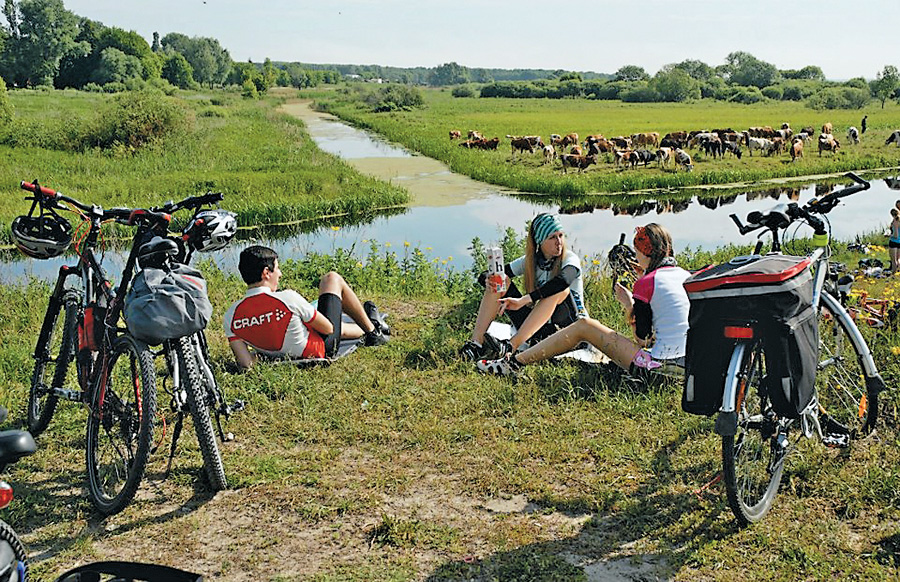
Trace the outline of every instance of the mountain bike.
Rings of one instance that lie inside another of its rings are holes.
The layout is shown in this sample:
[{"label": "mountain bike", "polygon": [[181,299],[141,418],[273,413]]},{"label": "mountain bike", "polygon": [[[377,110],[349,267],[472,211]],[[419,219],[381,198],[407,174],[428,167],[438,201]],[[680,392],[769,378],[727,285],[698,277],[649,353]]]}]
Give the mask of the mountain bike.
[{"label": "mountain bike", "polygon": [[[190,335],[166,340],[154,355],[162,355],[165,362],[163,388],[170,397],[171,409],[177,414],[166,472],[170,471],[185,415],[191,415],[208,479],[213,490],[223,490],[228,486],[220,451],[216,442],[216,432],[222,442],[231,440],[234,436],[222,430],[222,420],[243,409],[245,405],[242,399],[229,403],[217,381],[211,365],[205,333],[201,331]],[[236,223],[211,245],[204,227],[197,227],[210,212],[201,212],[202,205],[195,205],[196,198],[178,203],[170,202],[153,210],[172,213],[184,208],[191,208],[195,212],[180,237],[171,237],[164,240],[154,239],[156,246],[147,245],[156,257],[140,256],[139,262],[143,267],[170,270],[174,264],[189,264],[195,251],[219,250],[229,243],[236,229]],[[205,202],[222,200],[222,195],[218,194],[216,199],[200,197]]]},{"label": "mountain bike", "polygon": [[[750,212],[745,226],[736,215],[730,215],[742,234],[764,229],[771,237],[771,248],[766,257],[781,256],[781,235],[792,223],[803,222],[812,227],[814,249],[803,262],[811,275],[812,329],[819,332],[811,341],[814,385],[808,398],[796,415],[779,412],[774,405],[779,387],[771,379],[773,365],[780,356],[766,349],[765,332],[759,322],[752,319],[728,322],[723,330],[723,340],[733,342],[733,347],[725,376],[721,407],[716,420],[716,433],[721,435],[723,474],[729,505],[742,526],[761,520],[771,507],[779,487],[786,459],[798,437],[816,438],[831,447],[847,447],[853,439],[865,435],[874,429],[878,413],[878,396],[886,387],[876,367],[872,353],[850,314],[841,304],[833,281],[829,278],[830,228],[826,215],[845,197],[868,188],[869,184],[851,173],[847,173],[856,183],[800,206],[795,203],[779,205],[765,212]],[[759,257],[763,242],[760,238],[753,255],[738,259],[751,260]]]},{"label": "mountain bike", "polygon": [[[147,344],[135,338],[121,322],[124,299],[134,276],[140,247],[154,236],[165,236],[172,218],[170,213],[151,209],[109,208],[86,204],[34,182],[21,182],[22,188],[32,193],[32,214],[38,206],[42,215],[60,210],[71,211],[81,217],[83,231],[76,243],[77,263],[60,267],[33,355],[35,362],[27,410],[27,425],[32,434],[40,434],[49,424],[60,399],[84,403],[88,409],[86,440],[87,483],[90,500],[101,514],[110,515],[121,511],[134,498],[151,453],[157,402],[155,357]],[[112,284],[95,252],[100,246],[102,224],[111,221],[136,228],[128,255],[117,286]],[[180,207],[195,207],[220,201],[221,194],[208,194],[183,200]],[[75,374],[69,369],[74,359]]]}]

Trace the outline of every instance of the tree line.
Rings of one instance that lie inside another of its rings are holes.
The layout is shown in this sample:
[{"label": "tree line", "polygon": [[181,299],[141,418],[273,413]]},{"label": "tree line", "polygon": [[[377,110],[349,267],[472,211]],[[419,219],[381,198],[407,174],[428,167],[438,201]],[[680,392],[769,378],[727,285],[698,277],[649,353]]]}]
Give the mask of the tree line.
[{"label": "tree line", "polygon": [[[557,78],[525,82],[496,82],[483,85],[479,92],[481,97],[618,99],[627,102],[680,102],[703,98],[709,98],[747,104],[768,100],[804,101],[811,107],[819,109],[860,109],[873,98],[880,101],[882,108],[888,99],[900,99],[900,77],[897,67],[888,64],[870,83],[861,77],[842,82],[828,81],[820,67],[812,65],[797,69],[780,70],[774,65],[761,60],[746,52],[738,51],[729,54],[724,64],[714,67],[697,60],[689,60],[665,66],[652,77],[641,67],[634,65],[622,66],[609,80],[586,80],[576,73],[562,75]],[[453,93],[459,97],[475,96],[472,88],[461,88]]]},{"label": "tree line", "polygon": [[275,85],[305,87],[337,82],[340,78],[338,71],[305,69],[294,63],[276,64],[268,59],[262,64],[233,62],[227,50],[214,38],[189,36],[174,32],[161,37],[154,32],[152,44],[135,32],[107,26],[68,11],[61,0],[4,0],[3,21],[0,25],[0,77],[13,87],[42,87],[115,90],[138,88],[146,84],[167,84],[184,89],[231,84],[243,86],[246,92],[260,93]]}]

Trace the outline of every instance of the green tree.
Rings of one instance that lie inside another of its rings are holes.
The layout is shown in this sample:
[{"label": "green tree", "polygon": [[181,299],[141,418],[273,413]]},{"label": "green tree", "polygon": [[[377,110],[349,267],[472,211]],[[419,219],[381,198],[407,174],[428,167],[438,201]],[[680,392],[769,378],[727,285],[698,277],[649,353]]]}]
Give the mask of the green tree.
[{"label": "green tree", "polygon": [[671,67],[681,70],[688,74],[692,78],[701,82],[707,82],[715,76],[715,72],[713,68],[699,60],[691,60],[689,59],[676,64]]},{"label": "green tree", "polygon": [[470,78],[468,69],[454,62],[443,64],[435,68],[429,77],[429,84],[433,86],[441,86],[461,84],[469,82]]},{"label": "green tree", "polygon": [[788,69],[780,71],[783,78],[793,80],[810,80],[824,82],[826,79],[824,73],[820,67],[811,65],[797,70]]},{"label": "green tree", "polygon": [[189,62],[180,53],[174,52],[165,57],[161,74],[162,78],[166,80],[174,86],[183,89],[197,88],[197,84],[193,77],[193,70]]},{"label": "green tree", "polygon": [[7,22],[9,36],[0,62],[4,62],[4,71],[8,76],[11,72],[14,84],[21,86],[52,85],[59,70],[61,58],[74,48],[75,38],[78,32],[78,18],[64,7],[62,0],[22,0],[17,6],[14,0],[5,0],[4,12]]},{"label": "green tree", "polygon": [[891,97],[900,86],[900,73],[895,65],[886,65],[882,71],[878,73],[875,80],[871,82],[870,86],[871,94],[881,102],[881,108],[883,109],[887,99]]},{"label": "green tree", "polygon": [[681,102],[686,100],[699,98],[701,96],[699,82],[690,76],[684,69],[674,67],[664,68],[659,71],[649,83],[649,88],[656,93],[661,101],[670,102]]},{"label": "green tree", "polygon": [[266,89],[276,85],[278,75],[278,71],[271,59],[267,57],[264,62],[262,72],[262,76]]},{"label": "green tree", "polygon": [[204,37],[196,37],[190,38],[183,34],[177,33],[169,33],[161,39],[161,46],[166,50],[171,50],[182,54],[192,66],[195,80],[199,83],[207,85],[211,87],[225,82],[232,67],[232,62],[227,50],[223,49],[216,39]]},{"label": "green tree", "polygon": [[642,67],[634,65],[626,65],[617,70],[614,76],[614,81],[624,81],[628,82],[643,81],[649,81],[650,76]]},{"label": "green tree", "polygon": [[741,51],[737,51],[729,54],[726,58],[726,63],[729,68],[728,80],[732,83],[743,86],[762,88],[773,84],[779,79],[779,72],[775,65],[760,60],[749,53]]},{"label": "green tree", "polygon": [[54,85],[59,88],[72,87],[81,88],[90,81],[93,74],[99,64],[100,56],[100,39],[103,31],[106,27],[101,23],[85,18],[80,18],[78,25],[79,31],[75,38],[75,46],[63,58],[60,63],[60,69]]},{"label": "green tree", "polygon": [[144,38],[135,32],[113,27],[102,30],[95,49],[101,53],[107,48],[115,48],[128,55],[135,57],[141,61],[142,68],[141,76],[146,80],[161,77],[162,62]]},{"label": "green tree", "polygon": [[112,82],[119,82],[123,83],[130,79],[142,77],[143,70],[143,66],[138,58],[132,55],[129,55],[114,47],[107,47],[101,52],[100,63],[93,75],[92,80],[97,83],[103,85]]}]

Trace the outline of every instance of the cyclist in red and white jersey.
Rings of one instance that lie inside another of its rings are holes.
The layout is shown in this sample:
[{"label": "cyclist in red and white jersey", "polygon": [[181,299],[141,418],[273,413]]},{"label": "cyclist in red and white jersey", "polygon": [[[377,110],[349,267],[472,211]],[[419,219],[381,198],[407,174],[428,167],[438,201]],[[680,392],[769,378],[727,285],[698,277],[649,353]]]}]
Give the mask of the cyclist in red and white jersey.
[{"label": "cyclist in red and white jersey", "polygon": [[[364,305],[339,273],[331,271],[320,278],[318,303],[315,307],[294,290],[277,290],[281,274],[276,251],[270,248],[256,245],[243,250],[239,262],[239,271],[248,288],[244,297],[229,308],[224,317],[224,329],[237,362],[242,368],[249,368],[256,360],[257,352],[272,357],[283,357],[301,359],[334,357],[341,339],[363,338],[363,344],[367,346],[380,345],[388,341],[386,335],[389,331],[375,305],[368,301]],[[342,323],[342,313],[346,313],[356,323]]]}]

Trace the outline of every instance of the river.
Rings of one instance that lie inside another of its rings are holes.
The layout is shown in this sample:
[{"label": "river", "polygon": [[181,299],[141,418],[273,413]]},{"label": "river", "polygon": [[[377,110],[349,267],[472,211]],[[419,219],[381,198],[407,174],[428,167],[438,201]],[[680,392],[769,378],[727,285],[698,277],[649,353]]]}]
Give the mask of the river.
[{"label": "river", "polygon": [[[487,243],[497,240],[508,225],[523,233],[525,222],[540,212],[559,212],[560,206],[550,200],[515,198],[508,191],[452,172],[441,162],[407,151],[376,136],[347,125],[331,115],[313,111],[307,101],[285,104],[285,110],[303,120],[313,141],[324,151],[337,155],[362,172],[407,188],[412,198],[407,212],[374,218],[370,223],[333,228],[326,224],[311,232],[295,233],[286,238],[260,241],[275,248],[283,258],[300,258],[309,251],[329,252],[335,248],[355,248],[363,257],[372,240],[401,254],[406,245],[419,248],[431,259],[439,259],[461,270],[471,263],[467,248],[475,236]],[[602,253],[618,241],[619,233],[633,231],[636,226],[658,221],[671,231],[678,251],[686,246],[712,248],[729,243],[751,242],[741,237],[728,215],[734,212],[743,219],[751,210],[765,210],[778,202],[805,201],[815,195],[815,185],[788,189],[776,188],[717,199],[691,197],[679,202],[650,199],[631,209],[612,206],[560,215],[570,248],[582,255]],[[884,230],[890,221],[889,211],[900,194],[890,188],[899,186],[893,178],[872,181],[872,189],[849,197],[829,215],[834,237],[847,241],[860,233]],[[53,278],[62,259],[44,261],[20,260],[5,263],[0,270],[0,282],[5,283],[35,277],[41,279]],[[223,269],[236,270],[237,256],[243,244],[234,244],[214,258]],[[120,267],[121,256],[110,252],[111,272]]]}]

